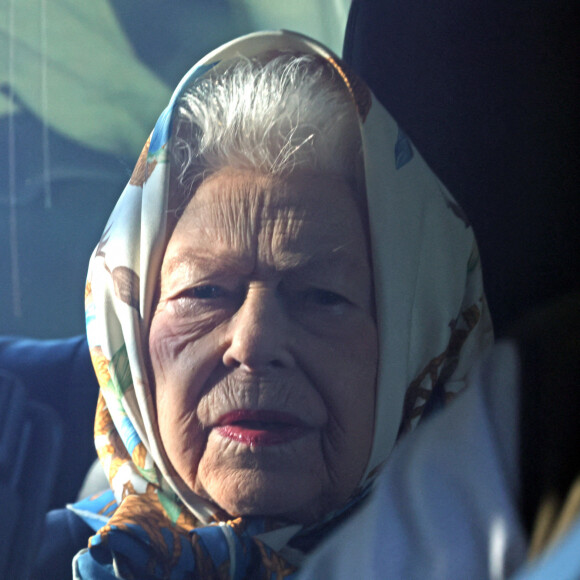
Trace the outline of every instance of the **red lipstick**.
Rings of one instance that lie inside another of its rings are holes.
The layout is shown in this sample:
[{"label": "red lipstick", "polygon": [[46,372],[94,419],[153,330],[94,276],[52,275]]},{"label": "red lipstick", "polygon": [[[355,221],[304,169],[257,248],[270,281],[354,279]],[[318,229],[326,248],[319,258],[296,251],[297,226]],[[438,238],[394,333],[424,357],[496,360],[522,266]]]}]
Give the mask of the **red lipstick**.
[{"label": "red lipstick", "polygon": [[223,415],[218,421],[215,428],[220,435],[243,444],[251,446],[269,446],[283,444],[302,437],[311,429],[292,414],[277,411],[257,410],[237,410]]}]

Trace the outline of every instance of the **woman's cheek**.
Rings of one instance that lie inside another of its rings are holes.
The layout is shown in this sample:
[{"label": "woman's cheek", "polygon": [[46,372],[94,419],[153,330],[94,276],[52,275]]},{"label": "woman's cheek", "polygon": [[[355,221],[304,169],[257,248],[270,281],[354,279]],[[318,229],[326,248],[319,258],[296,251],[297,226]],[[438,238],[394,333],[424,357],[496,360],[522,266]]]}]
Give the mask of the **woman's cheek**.
[{"label": "woman's cheek", "polygon": [[194,487],[197,475],[197,470],[206,442],[207,434],[199,421],[198,408],[207,380],[221,359],[215,335],[210,332],[200,332],[200,328],[206,328],[187,319],[175,317],[171,312],[157,311],[152,322],[149,337],[149,347],[154,383],[154,391],[159,429],[164,448],[172,465],[190,488]]},{"label": "woman's cheek", "polygon": [[182,413],[178,415],[169,413],[160,418],[159,423],[161,438],[168,457],[174,468],[188,486],[193,490],[197,477],[198,468],[205,446],[206,435],[200,425],[194,413]]},{"label": "woman's cheek", "polygon": [[[184,359],[188,341],[182,335],[173,333],[174,327],[166,322],[161,314],[151,326],[149,345],[155,385],[154,392],[159,430],[162,442],[169,460],[184,481],[190,486],[195,482],[199,462],[204,444],[201,439],[202,433],[196,413],[196,407],[199,396],[196,392],[195,378],[187,372]],[[193,361],[189,361],[188,368],[195,368]]]},{"label": "woman's cheek", "polygon": [[171,302],[160,302],[152,320],[149,337],[149,350],[155,382],[157,386],[161,381],[172,381],[175,375],[188,369],[179,368],[184,365],[181,360],[185,351],[198,340],[210,332],[213,326],[208,316],[194,317],[181,316],[176,312],[175,305]]}]

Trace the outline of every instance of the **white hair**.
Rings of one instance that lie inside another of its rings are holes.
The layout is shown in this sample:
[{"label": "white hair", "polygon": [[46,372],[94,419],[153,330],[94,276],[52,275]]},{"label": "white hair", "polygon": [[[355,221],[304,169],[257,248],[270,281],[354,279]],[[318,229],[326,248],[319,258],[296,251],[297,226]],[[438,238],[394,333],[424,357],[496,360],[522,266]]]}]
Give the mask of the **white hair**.
[{"label": "white hair", "polygon": [[358,193],[363,189],[361,137],[355,105],[343,81],[331,64],[317,56],[281,54],[264,63],[256,59],[238,58],[224,71],[212,75],[211,71],[203,78],[193,83],[180,98],[173,123],[173,135],[171,145],[172,171],[182,194],[191,195],[202,180],[224,167],[255,170],[272,175],[285,176],[297,171],[311,171],[345,179]]}]

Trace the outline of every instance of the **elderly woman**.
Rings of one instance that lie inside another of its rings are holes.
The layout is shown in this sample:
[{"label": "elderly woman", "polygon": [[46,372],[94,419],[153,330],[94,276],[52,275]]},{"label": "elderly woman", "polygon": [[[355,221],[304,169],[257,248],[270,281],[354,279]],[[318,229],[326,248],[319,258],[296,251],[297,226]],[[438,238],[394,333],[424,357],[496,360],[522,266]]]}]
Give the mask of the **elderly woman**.
[{"label": "elderly woman", "polygon": [[71,507],[97,532],[73,563],[76,578],[255,578],[288,577],[299,567],[303,555],[362,501],[400,434],[412,429],[425,409],[461,390],[472,362],[492,340],[482,287],[478,256],[472,230],[453,199],[426,166],[403,133],[367,89],[322,46],[297,34],[257,33],[229,43],[207,56],[186,75],[158,122],[92,256],[86,292],[88,338],[101,389],[95,425],[95,442],[112,490]]}]

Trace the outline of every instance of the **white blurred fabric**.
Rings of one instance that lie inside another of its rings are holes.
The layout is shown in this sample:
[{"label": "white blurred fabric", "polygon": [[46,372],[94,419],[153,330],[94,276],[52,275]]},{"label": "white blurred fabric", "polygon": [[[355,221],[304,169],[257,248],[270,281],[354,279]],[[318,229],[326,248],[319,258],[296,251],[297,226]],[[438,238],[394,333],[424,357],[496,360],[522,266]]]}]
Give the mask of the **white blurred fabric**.
[{"label": "white blurred fabric", "polygon": [[488,578],[495,580],[507,578],[523,564],[526,555],[527,541],[517,513],[518,475],[517,453],[518,443],[517,428],[519,361],[515,345],[506,341],[498,344],[473,372],[469,389],[446,409],[420,427],[397,446],[368,503],[315,553],[309,559],[300,576],[302,580],[318,578],[339,579],[425,579],[458,580]]}]

